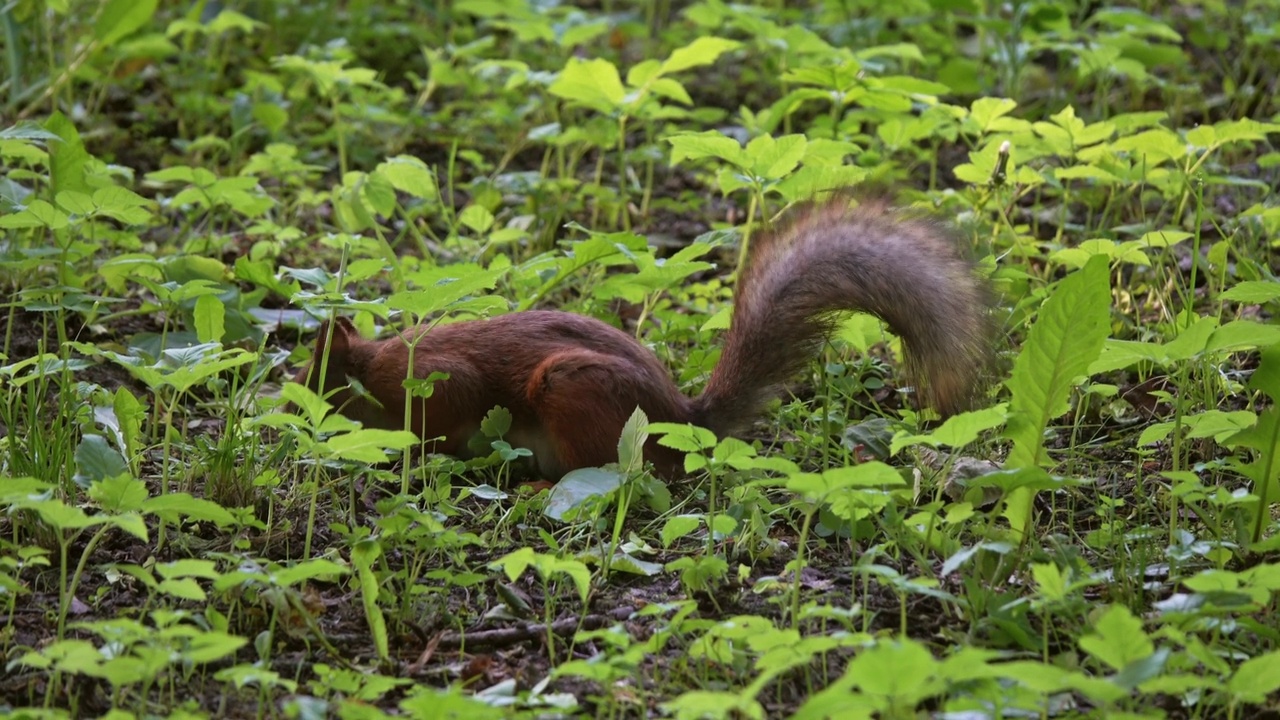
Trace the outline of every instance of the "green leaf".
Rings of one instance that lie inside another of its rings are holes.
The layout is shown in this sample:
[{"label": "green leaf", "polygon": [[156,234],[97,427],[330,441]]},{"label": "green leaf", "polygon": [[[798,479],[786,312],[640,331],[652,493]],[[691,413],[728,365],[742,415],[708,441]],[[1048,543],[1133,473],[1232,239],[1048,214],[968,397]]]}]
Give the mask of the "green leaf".
[{"label": "green leaf", "polygon": [[385,662],[390,658],[388,635],[385,619],[378,601],[380,584],[373,568],[375,562],[382,553],[382,546],[376,539],[366,538],[356,543],[351,552],[351,563],[355,566],[360,583],[360,592],[365,615],[379,658]]},{"label": "green leaf", "polygon": [[1078,641],[1081,648],[1116,671],[1120,671],[1131,663],[1149,657],[1154,651],[1154,645],[1143,629],[1141,621],[1130,612],[1127,607],[1120,605],[1112,605],[1098,619],[1091,633],[1083,636]]},{"label": "green leaf", "polygon": [[768,135],[759,136],[750,141],[745,149],[745,154],[750,164],[750,170],[754,176],[768,180],[780,179],[796,168],[804,156],[807,142],[805,135],[793,134],[775,139]]},{"label": "green leaf", "polygon": [[50,176],[52,195],[56,198],[59,193],[66,191],[75,191],[91,193],[92,189],[87,180],[85,170],[90,158],[77,131],[72,122],[59,112],[55,112],[44,124],[44,128],[60,137],[62,142],[50,143]]},{"label": "green leaf", "polygon": [[745,168],[749,163],[745,152],[739,142],[716,131],[707,131],[702,133],[678,135],[666,138],[672,144],[672,157],[671,162],[673,166],[685,159],[695,160],[710,157],[718,158],[740,168]]},{"label": "green leaf", "polygon": [[149,498],[141,506],[142,512],[152,514],[171,523],[177,523],[183,519],[196,522],[211,522],[220,528],[237,527],[239,523],[235,516],[215,502],[201,498],[195,498],[187,493],[168,493]]},{"label": "green leaf", "polygon": [[117,515],[108,515],[101,518],[105,524],[115,527],[145,542],[148,538],[148,531],[144,518],[139,514],[132,511]]},{"label": "green leaf", "polygon": [[1011,392],[1010,415],[1006,435],[1015,442],[1007,464],[1014,467],[1037,465],[1041,463],[1043,434],[1050,420],[1066,412],[1070,390],[1100,353],[1108,333],[1110,300],[1108,262],[1104,256],[1095,256],[1080,270],[1066,277],[1043,305],[1019,355],[1007,384]]},{"label": "green leaf", "polygon": [[674,50],[658,71],[659,75],[664,75],[678,72],[695,67],[713,63],[724,53],[734,50],[741,46],[739,42],[722,38],[701,36],[688,45]]},{"label": "green leaf", "polygon": [[1264,704],[1267,696],[1280,689],[1280,651],[1273,651],[1249,659],[1242,663],[1227,683],[1227,688],[1241,703]]},{"label": "green leaf", "polygon": [[102,515],[91,517],[77,507],[69,506],[58,500],[46,500],[44,501],[30,501],[19,503],[13,503],[15,506],[32,509],[40,516],[41,520],[58,530],[70,530],[87,528],[102,524],[107,517]]},{"label": "green leaf", "polygon": [[105,510],[112,513],[136,512],[141,510],[149,496],[145,483],[124,473],[94,483],[89,489],[89,496]]},{"label": "green leaf", "polygon": [[1161,230],[1147,233],[1140,237],[1135,242],[1142,247],[1161,248],[1169,247],[1192,237],[1192,233],[1176,230]]},{"label": "green leaf", "polygon": [[648,437],[648,417],[638,405],[624,425],[618,444],[618,464],[621,471],[629,475],[642,469],[644,462],[643,449]]},{"label": "green leaf", "polygon": [[228,658],[248,643],[248,639],[243,637],[219,631],[206,629],[190,637],[187,647],[181,654],[183,660],[190,663],[201,664],[216,662]]},{"label": "green leaf", "polygon": [[1261,304],[1270,302],[1280,297],[1280,282],[1271,280],[1267,281],[1244,281],[1221,293],[1220,297],[1224,300],[1249,304]]},{"label": "green leaf", "polygon": [[503,407],[499,406],[491,409],[480,422],[480,431],[486,438],[503,438],[511,428],[512,418],[510,411]]},{"label": "green leaf", "polygon": [[1182,158],[1186,153],[1186,144],[1174,132],[1161,128],[1146,131],[1116,140],[1110,145],[1114,151],[1128,153],[1140,159],[1149,167],[1159,165],[1169,160]]},{"label": "green leaf", "polygon": [[[662,710],[670,715],[676,720],[702,720],[706,718],[754,720],[763,720],[766,716],[763,706],[754,698],[744,693],[706,690],[690,690],[661,705]],[[849,720],[858,720],[855,716]]]},{"label": "green leaf", "polygon": [[[1109,266],[1106,256],[1095,256],[1082,268],[1061,281],[1053,294],[1043,305],[1015,362],[1011,377],[1006,383],[1011,392],[1010,413],[1005,435],[1014,442],[1005,467],[1016,468],[1038,467],[1047,460],[1044,451],[1044,433],[1050,421],[1066,412],[1071,389],[1099,355],[1109,330],[1110,310]],[[1004,514],[1016,535],[1022,536],[1029,527],[1034,489],[1024,487],[1006,496]]]},{"label": "green leaf", "polygon": [[1280,341],[1280,326],[1259,323],[1251,320],[1236,320],[1217,328],[1206,342],[1205,351],[1210,352],[1250,350],[1275,344]]},{"label": "green leaf", "polygon": [[97,213],[117,220],[127,225],[135,225],[147,223],[153,215],[147,208],[149,202],[141,196],[125,188],[117,186],[110,186],[96,190],[93,194],[93,202],[97,207]]},{"label": "green leaf", "polygon": [[86,487],[109,478],[130,474],[129,466],[117,450],[112,448],[104,436],[93,434],[86,434],[75,449],[76,473],[76,482]]},{"label": "green leaf", "polygon": [[1000,425],[1007,419],[1008,407],[1005,402],[989,408],[961,413],[948,418],[941,426],[929,433],[915,435],[900,433],[893,438],[890,447],[890,453],[895,454],[903,448],[915,444],[925,444],[932,447],[947,446],[955,448],[964,446],[975,441],[981,433]]},{"label": "green leaf", "polygon": [[151,21],[157,7],[158,0],[108,0],[94,24],[94,34],[103,46],[110,47],[125,37],[135,32]]},{"label": "green leaf", "polygon": [[995,124],[998,119],[1008,114],[1017,107],[1017,102],[1010,99],[985,97],[974,101],[970,109],[970,118],[984,134],[995,129]]},{"label": "green leaf", "polygon": [[625,96],[625,92],[617,68],[607,60],[601,59],[583,60],[576,58],[571,58],[556,80],[547,88],[551,94],[577,104],[583,105],[604,114],[610,114],[620,107]]},{"label": "green leaf", "polygon": [[421,199],[434,200],[438,195],[436,177],[430,168],[418,158],[407,155],[401,155],[388,159],[377,166],[375,172],[383,176],[396,190]]},{"label": "green leaf", "polygon": [[877,643],[873,648],[860,652],[848,665],[847,674],[854,678],[864,693],[888,699],[891,705],[897,707],[914,707],[922,700],[944,689],[945,685],[937,673],[938,663],[923,645],[913,640],[903,640]]},{"label": "green leaf", "polygon": [[715,447],[716,443],[716,436],[711,431],[693,425],[672,423],[650,423],[648,427],[649,433],[661,435],[658,443],[663,446],[686,452],[699,452]]},{"label": "green leaf", "polygon": [[1065,578],[1060,568],[1052,563],[1033,563],[1031,567],[1032,575],[1036,583],[1038,592],[1044,599],[1057,602],[1066,599],[1067,589]]},{"label": "green leaf", "polygon": [[418,439],[414,433],[407,431],[396,431],[377,429],[362,429],[330,437],[324,444],[334,458],[370,463],[386,462],[387,458],[386,450],[403,450],[417,443]]},{"label": "green leaf", "polygon": [[180,599],[195,602],[202,602],[207,599],[207,595],[196,580],[189,578],[179,578],[162,581],[156,585],[156,590],[167,595]]},{"label": "green leaf", "polygon": [[668,548],[678,539],[688,535],[702,525],[702,515],[685,514],[670,517],[664,524],[660,534],[661,539],[664,548]]},{"label": "green leaf", "polygon": [[572,471],[559,480],[551,490],[543,512],[552,519],[568,522],[581,516],[583,510],[594,507],[593,502],[604,500],[621,485],[627,476],[617,471],[598,468],[582,468]]},{"label": "green leaf", "polygon": [[322,558],[315,558],[299,562],[292,566],[276,570],[272,573],[275,583],[281,586],[288,587],[312,580],[329,580],[344,576],[351,572],[348,568],[330,560]]},{"label": "green leaf", "polygon": [[801,495],[812,501],[819,501],[840,490],[893,487],[903,486],[905,482],[897,470],[879,461],[872,461],[853,466],[832,469],[819,474],[811,473],[802,473],[794,475],[787,480],[786,485],[787,489]]},{"label": "green leaf", "polygon": [[197,337],[201,343],[221,342],[225,332],[225,315],[226,307],[220,299],[211,294],[198,296],[195,304],[193,315]]},{"label": "green leaf", "polygon": [[394,293],[387,299],[387,305],[390,309],[406,311],[416,319],[444,310],[470,296],[494,287],[499,277],[507,273],[508,268],[495,265],[487,270],[459,264],[437,269],[438,274],[433,277],[424,273],[415,280],[421,284],[434,283],[422,290],[411,290]]},{"label": "green leaf", "polygon": [[620,550],[614,553],[609,565],[609,570],[647,577],[653,577],[664,571],[664,565],[640,559]]}]

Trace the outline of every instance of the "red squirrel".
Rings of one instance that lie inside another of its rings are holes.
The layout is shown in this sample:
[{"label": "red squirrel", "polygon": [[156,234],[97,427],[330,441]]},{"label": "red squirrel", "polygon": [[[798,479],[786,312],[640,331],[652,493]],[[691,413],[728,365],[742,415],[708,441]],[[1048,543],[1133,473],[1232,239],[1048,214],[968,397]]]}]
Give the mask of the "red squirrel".
[{"label": "red squirrel", "polygon": [[[531,449],[540,475],[553,480],[575,469],[616,461],[618,440],[627,419],[638,405],[652,421],[690,423],[710,429],[722,437],[743,431],[784,383],[805,368],[834,329],[837,311],[860,310],[879,316],[903,340],[909,369],[925,400],[946,416],[964,408],[974,395],[988,355],[987,287],[960,253],[950,234],[933,222],[904,215],[875,199],[851,208],[847,197],[801,208],[783,229],[754,238],[738,280],[731,326],[724,336],[722,355],[700,396],[682,395],[659,359],[630,335],[599,320],[562,311],[531,311],[404,331],[402,337],[373,341],[362,338],[345,317],[333,321],[324,389],[342,414],[369,427],[413,430],[438,452],[462,457],[486,413],[499,404],[511,412],[510,444]],[[415,341],[413,377],[424,378],[433,372],[449,373],[428,399],[415,399],[407,424],[404,414],[409,352],[406,341]],[[682,455],[651,442],[645,452],[661,476],[680,474]],[[319,366],[329,328],[322,327],[312,361],[295,379],[319,391]],[[357,379],[376,403],[349,390],[347,377]]]}]

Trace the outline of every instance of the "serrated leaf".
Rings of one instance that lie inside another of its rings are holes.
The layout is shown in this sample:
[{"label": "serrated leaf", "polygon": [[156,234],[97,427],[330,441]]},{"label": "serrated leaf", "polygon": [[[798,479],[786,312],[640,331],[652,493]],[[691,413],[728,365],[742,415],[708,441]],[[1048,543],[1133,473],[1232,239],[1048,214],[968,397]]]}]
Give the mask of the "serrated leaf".
[{"label": "serrated leaf", "polygon": [[629,474],[640,470],[644,462],[643,449],[648,437],[648,417],[638,405],[626,421],[618,442],[618,460],[619,468],[624,472]]},{"label": "serrated leaf", "polygon": [[1270,302],[1280,297],[1280,282],[1272,281],[1244,281],[1221,293],[1220,298],[1224,300],[1249,304],[1261,304]]},{"label": "serrated leaf", "polygon": [[387,458],[386,450],[403,450],[417,443],[418,439],[414,433],[406,431],[396,431],[376,429],[362,429],[334,436],[325,441],[325,445],[334,458],[371,463],[385,462]]},{"label": "serrated leaf", "polygon": [[664,524],[660,533],[660,537],[664,548],[668,548],[678,539],[686,536],[701,526],[703,516],[690,514],[672,516]]},{"label": "serrated leaf", "polygon": [[125,474],[118,474],[91,484],[88,495],[105,510],[112,513],[121,513],[140,511],[148,497],[146,485],[140,480]]},{"label": "serrated leaf", "polygon": [[672,144],[672,155],[671,164],[675,165],[685,159],[701,159],[709,157],[715,157],[730,163],[739,168],[745,167],[749,162],[743,149],[738,141],[713,130],[701,133],[678,135],[666,138]]},{"label": "serrated leaf", "polygon": [[86,434],[75,449],[76,479],[79,484],[86,487],[112,477],[129,474],[129,468],[125,460],[116,449],[112,448],[104,436],[93,434]]},{"label": "serrated leaf", "polygon": [[[1076,381],[1099,356],[1109,331],[1110,310],[1109,265],[1107,258],[1100,255],[1094,257],[1080,270],[1067,276],[1043,305],[1016,360],[1007,387],[1011,390],[1010,413],[1005,435],[1014,442],[1005,467],[1016,468],[1039,467],[1044,460],[1044,433],[1050,421],[1066,412],[1070,392]],[[1004,514],[1016,534],[1025,533],[1029,525],[1033,490],[1025,487],[1007,496]]]},{"label": "serrated leaf", "polygon": [[1154,651],[1154,645],[1143,629],[1141,621],[1122,605],[1113,605],[1099,617],[1091,633],[1080,638],[1079,645],[1084,650],[1113,669],[1118,671],[1123,669],[1131,663],[1149,657]]}]

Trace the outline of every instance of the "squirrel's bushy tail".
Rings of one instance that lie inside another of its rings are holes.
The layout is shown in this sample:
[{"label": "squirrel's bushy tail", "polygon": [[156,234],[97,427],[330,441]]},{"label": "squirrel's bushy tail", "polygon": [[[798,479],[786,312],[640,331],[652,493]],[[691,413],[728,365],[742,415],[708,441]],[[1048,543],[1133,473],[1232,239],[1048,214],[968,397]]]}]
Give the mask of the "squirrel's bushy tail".
[{"label": "squirrel's bushy tail", "polygon": [[752,239],[747,265],[740,273],[731,327],[725,337],[722,355],[702,395],[693,401],[696,421],[723,436],[742,429],[757,416],[763,404],[809,363],[834,328],[838,311],[865,311],[880,317],[903,341],[909,373],[923,399],[945,415],[965,408],[975,392],[990,356],[987,286],[960,253],[952,235],[938,224],[901,214],[876,199],[851,208],[846,197],[800,209],[785,228]]}]

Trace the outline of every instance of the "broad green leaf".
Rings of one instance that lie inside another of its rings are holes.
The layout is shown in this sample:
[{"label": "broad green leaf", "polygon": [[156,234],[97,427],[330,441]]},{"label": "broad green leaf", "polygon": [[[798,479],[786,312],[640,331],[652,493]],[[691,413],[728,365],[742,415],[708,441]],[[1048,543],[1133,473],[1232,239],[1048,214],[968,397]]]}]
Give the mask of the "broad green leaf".
[{"label": "broad green leaf", "polygon": [[702,525],[702,515],[685,514],[670,517],[664,524],[660,533],[661,540],[664,548],[669,548],[675,541],[688,535]]},{"label": "broad green leaf", "polygon": [[1242,663],[1227,683],[1227,688],[1240,702],[1259,704],[1264,703],[1269,695],[1280,689],[1280,651],[1273,651],[1250,658]]},{"label": "broad green leaf", "polygon": [[108,0],[94,24],[94,34],[103,46],[110,47],[125,37],[135,32],[151,21],[157,7],[158,0]]},{"label": "broad green leaf", "polygon": [[1140,237],[1135,242],[1144,247],[1159,248],[1165,248],[1176,244],[1192,237],[1191,233],[1183,231],[1166,229],[1147,233]]},{"label": "broad green leaf", "polygon": [[348,568],[330,560],[322,558],[315,558],[301,561],[292,566],[275,570],[272,574],[275,582],[279,585],[287,587],[311,580],[329,580],[344,576],[351,572]]},{"label": "broad green leaf", "polygon": [[70,225],[70,220],[66,214],[43,199],[35,199],[30,202],[24,210],[8,215],[0,216],[0,228],[10,228],[15,229],[37,227],[45,227],[51,230],[60,230]]},{"label": "broad green leaf", "polygon": [[207,599],[207,595],[196,580],[189,578],[178,578],[160,581],[156,587],[157,591],[179,599],[195,602],[202,602]]},{"label": "broad green leaf", "polygon": [[1143,629],[1141,621],[1130,612],[1127,607],[1120,605],[1112,605],[1097,620],[1092,633],[1082,636],[1078,642],[1081,648],[1116,671],[1122,670],[1131,663],[1149,657],[1154,651],[1154,645]]},{"label": "broad green leaf", "polygon": [[1141,159],[1149,167],[1154,167],[1172,159],[1178,159],[1186,155],[1186,145],[1174,132],[1161,128],[1146,131],[1118,139],[1111,144],[1112,150],[1131,154]]},{"label": "broad green leaf", "polygon": [[1239,283],[1220,294],[1220,299],[1248,304],[1263,304],[1280,298],[1280,282],[1271,280],[1267,281],[1244,281]]},{"label": "broad green leaf", "polygon": [[707,131],[702,133],[678,135],[666,138],[672,144],[672,155],[671,164],[675,165],[685,159],[697,160],[712,157],[726,161],[739,168],[744,168],[750,163],[740,142],[715,131]]},{"label": "broad green leaf", "polygon": [[620,107],[626,95],[617,68],[607,60],[601,59],[583,60],[576,58],[571,58],[556,80],[547,88],[551,94],[574,103],[580,104],[604,114],[610,114]]},{"label": "broad green leaf", "polygon": [[377,429],[362,429],[330,437],[324,444],[334,458],[371,463],[385,462],[387,458],[386,450],[403,450],[417,443],[418,439],[414,433],[407,431],[396,431]]},{"label": "broad green leaf", "polygon": [[[64,191],[75,191],[91,193],[92,189],[87,180],[85,171],[90,157],[78,132],[72,122],[59,112],[55,112],[45,123],[44,129],[61,137],[61,142],[51,142],[49,147],[50,161],[50,175],[53,197]],[[117,0],[127,3],[131,0]]]},{"label": "broad green leaf", "polygon": [[396,190],[421,199],[434,200],[438,196],[436,177],[430,168],[418,158],[407,155],[399,155],[380,163],[374,171],[384,177]]},{"label": "broad green leaf", "polygon": [[85,487],[109,478],[130,474],[130,469],[125,460],[115,448],[111,447],[106,438],[96,434],[86,434],[75,449],[76,477],[78,483]]},{"label": "broad green leaf", "polygon": [[107,512],[114,513],[136,512],[141,510],[149,496],[146,486],[142,481],[124,473],[95,482],[89,489],[89,497]]},{"label": "broad green leaf", "polygon": [[591,503],[605,499],[622,484],[626,477],[618,471],[599,468],[582,468],[572,471],[559,480],[551,490],[543,512],[553,519],[567,522],[579,517],[582,509],[592,507]]},{"label": "broad green leaf", "polygon": [[220,299],[211,294],[206,294],[198,297],[194,307],[193,316],[197,337],[201,343],[212,343],[221,342],[225,332],[225,315],[226,307]]},{"label": "broad green leaf", "polygon": [[[706,690],[690,690],[661,705],[662,710],[676,720],[702,720],[706,718],[753,720],[763,720],[766,716],[764,709],[760,702],[744,693]],[[857,720],[856,716],[845,716],[851,720]]]},{"label": "broad green leaf", "polygon": [[[1110,309],[1109,266],[1105,256],[1095,256],[1081,269],[1066,277],[1043,305],[1014,364],[1007,386],[1011,390],[1010,413],[1005,435],[1014,442],[1005,466],[1011,468],[1038,467],[1047,460],[1044,451],[1044,433],[1050,421],[1066,412],[1071,389],[1099,355],[1109,331]],[[1024,488],[1007,496],[1004,514],[1016,535],[1022,536],[1029,527],[1033,489]]]},{"label": "broad green leaf", "polygon": [[675,73],[691,68],[713,63],[724,53],[734,50],[741,46],[740,42],[714,37],[701,36],[685,47],[677,48],[661,65],[659,73],[663,75]]},{"label": "broad green leaf", "polygon": [[970,109],[970,119],[977,124],[979,130],[985,133],[993,130],[998,119],[1008,114],[1017,107],[1017,102],[1010,99],[984,97],[974,101]]},{"label": "broad green leaf", "polygon": [[177,523],[183,520],[195,522],[211,522],[220,528],[234,527],[239,524],[235,516],[215,502],[201,498],[196,498],[187,493],[168,493],[162,495],[151,497],[141,505],[142,512],[153,514],[171,523]]},{"label": "broad green leaf", "polygon": [[1105,257],[1095,255],[1084,268],[1064,278],[1041,308],[1006,384],[1011,391],[1010,416],[1006,436],[1015,441],[1008,463],[1011,467],[1037,465],[1041,460],[1043,432],[1050,420],[1066,412],[1069,393],[1076,380],[1087,372],[1089,365],[1098,357],[1108,333],[1110,300],[1108,263]]},{"label": "broad green leaf", "polygon": [[894,437],[890,446],[890,453],[895,454],[903,448],[915,444],[925,444],[933,447],[946,446],[955,448],[964,446],[975,441],[981,433],[996,427],[1005,422],[1008,412],[1007,404],[1001,403],[993,407],[960,413],[949,418],[931,432],[917,435],[901,433]]},{"label": "broad green leaf", "polygon": [[1217,328],[1206,343],[1205,350],[1211,352],[1249,350],[1273,345],[1280,341],[1280,326],[1260,323],[1250,320],[1235,320]]},{"label": "broad green leaf", "polygon": [[243,637],[215,630],[206,629],[190,637],[188,646],[182,652],[181,657],[187,662],[198,664],[210,663],[222,660],[231,656],[248,643],[248,639]]}]

